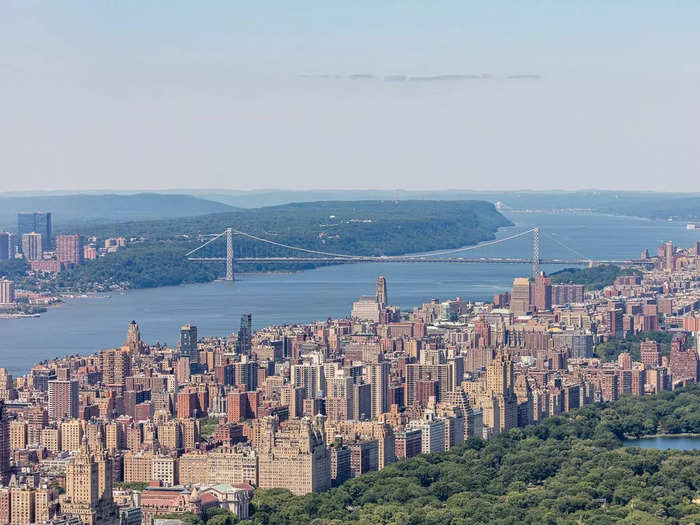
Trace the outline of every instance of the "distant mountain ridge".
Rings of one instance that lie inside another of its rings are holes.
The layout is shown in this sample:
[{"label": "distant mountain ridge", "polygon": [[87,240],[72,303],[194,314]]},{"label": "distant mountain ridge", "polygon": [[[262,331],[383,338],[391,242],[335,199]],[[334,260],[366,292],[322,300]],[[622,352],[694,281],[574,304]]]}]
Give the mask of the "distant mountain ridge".
[{"label": "distant mountain ridge", "polygon": [[108,194],[96,195],[88,194],[25,196],[0,196],[0,227],[13,232],[17,227],[17,212],[28,211],[52,211],[54,225],[59,227],[69,225],[99,224],[158,219],[176,218],[234,211],[238,209],[228,204],[190,195],[148,193],[126,194]]},{"label": "distant mountain ridge", "polygon": [[588,210],[596,212],[659,219],[671,218],[685,220],[700,218],[700,193],[596,190],[548,191],[522,190],[492,191],[455,190],[309,190],[305,191],[285,190],[228,191],[224,190],[190,190],[193,194],[212,200],[243,208],[253,208],[286,204],[294,202],[379,200],[483,200],[498,204],[505,210],[550,210],[571,209]]}]

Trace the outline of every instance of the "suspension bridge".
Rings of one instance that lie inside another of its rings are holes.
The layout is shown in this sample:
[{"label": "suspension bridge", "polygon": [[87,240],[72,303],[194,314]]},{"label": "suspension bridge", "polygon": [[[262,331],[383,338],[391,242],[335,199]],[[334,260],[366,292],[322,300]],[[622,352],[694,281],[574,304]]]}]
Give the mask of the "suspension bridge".
[{"label": "suspension bridge", "polygon": [[[540,228],[534,228],[499,239],[480,243],[476,245],[454,249],[435,251],[429,253],[394,256],[375,256],[335,253],[309,249],[297,246],[293,246],[254,235],[229,227],[221,233],[210,235],[210,239],[184,255],[189,261],[208,262],[224,262],[226,266],[225,280],[234,281],[234,265],[255,264],[310,263],[336,264],[357,263],[425,263],[456,264],[531,264],[533,276],[539,275],[539,265],[557,265],[592,266],[602,264],[624,264],[633,265],[646,264],[641,260],[593,260],[562,243],[550,235],[555,242],[573,253],[578,257],[569,259],[559,258],[540,258]],[[501,257],[463,257],[459,254],[506,242],[532,233],[532,256],[523,258]],[[266,246],[276,253],[258,254],[259,250],[253,250],[255,254],[240,254],[234,257],[234,235],[239,236],[250,242]],[[226,256],[209,256],[204,253],[206,248],[224,236],[226,247]]]}]

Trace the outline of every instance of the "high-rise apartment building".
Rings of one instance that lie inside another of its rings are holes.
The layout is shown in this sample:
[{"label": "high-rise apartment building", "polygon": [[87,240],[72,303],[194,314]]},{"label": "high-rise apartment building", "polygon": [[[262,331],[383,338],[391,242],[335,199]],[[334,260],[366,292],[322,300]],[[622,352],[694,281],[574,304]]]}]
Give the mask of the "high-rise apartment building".
[{"label": "high-rise apartment building", "polygon": [[113,500],[112,491],[112,459],[100,448],[93,454],[88,450],[87,439],[83,439],[79,452],[66,467],[66,488],[65,499],[62,506],[62,510],[66,515],[78,517],[83,525],[119,525],[118,509]]},{"label": "high-rise apartment building", "polygon": [[387,307],[388,303],[387,284],[385,276],[378,276],[376,286],[376,294],[377,302],[383,307]]},{"label": "high-rise apartment building", "polygon": [[324,397],[326,384],[323,365],[303,363],[305,364],[293,365],[291,368],[291,380],[293,385],[298,388],[303,388],[305,393],[304,398],[309,399]]},{"label": "high-rise apartment building", "polygon": [[641,362],[646,367],[655,368],[661,365],[661,352],[658,343],[652,340],[647,340],[641,343],[640,348]]},{"label": "high-rise apartment building", "polygon": [[302,495],[311,492],[324,492],[331,487],[331,463],[329,451],[326,446],[322,429],[308,418],[289,420],[284,428],[279,428],[276,419],[266,416],[262,421],[260,442],[256,441],[256,447],[259,456],[258,463],[259,488],[265,489],[276,488],[285,488],[298,495]]},{"label": "high-rise apartment building", "polygon": [[379,322],[381,310],[381,306],[376,296],[361,296],[358,301],[354,302],[353,305],[351,316],[356,319],[374,322]]},{"label": "high-rise apartment building", "polygon": [[190,363],[199,363],[199,353],[197,347],[197,326],[188,324],[181,327],[180,334],[180,353],[181,357],[188,357]]},{"label": "high-rise apartment building", "polygon": [[608,324],[610,332],[613,337],[620,338],[624,336],[623,317],[623,310],[619,308],[610,308],[608,315]]},{"label": "high-rise apartment building", "polygon": [[27,233],[22,235],[22,251],[26,260],[31,261],[41,260],[43,257],[43,242],[42,235],[35,232]]},{"label": "high-rise apartment building", "polygon": [[53,419],[70,418],[77,418],[79,411],[78,382],[69,380],[53,380],[48,382],[49,413],[49,417]]},{"label": "high-rise apartment building", "polygon": [[0,231],[0,260],[14,259],[14,237],[11,233],[7,232]]},{"label": "high-rise apartment building", "polygon": [[0,481],[6,483],[8,479],[10,471],[10,456],[11,452],[10,443],[10,428],[8,415],[4,400],[0,400]]},{"label": "high-rise apartment building", "polygon": [[390,363],[386,362],[367,364],[367,374],[368,382],[371,386],[371,417],[373,420],[389,410],[388,395]]},{"label": "high-rise apartment building", "polygon": [[35,489],[24,485],[11,487],[10,494],[11,495],[10,502],[10,523],[13,525],[29,525],[35,522]]},{"label": "high-rise apartment building", "polygon": [[424,419],[420,420],[411,421],[407,428],[410,430],[421,430],[421,453],[444,452],[446,449],[446,428],[444,419],[437,418],[431,413],[426,413]]},{"label": "high-rise apartment building", "polygon": [[0,279],[0,305],[7,305],[12,304],[15,300],[15,285],[13,281],[8,280],[4,279]]},{"label": "high-rise apartment building", "polygon": [[81,420],[73,419],[71,420],[60,422],[60,432],[61,450],[66,451],[74,451],[79,449],[83,438],[83,428],[80,421]]},{"label": "high-rise apartment building", "polygon": [[83,245],[81,236],[77,234],[71,235],[58,235],[56,238],[56,250],[57,260],[62,263],[77,265],[82,264],[83,260]]},{"label": "high-rise apartment building", "polygon": [[552,304],[559,305],[574,303],[581,303],[584,301],[585,291],[584,285],[570,284],[552,284]]},{"label": "high-rise apartment building", "polygon": [[25,420],[18,419],[10,422],[10,448],[13,450],[24,450],[27,446],[28,426]]},{"label": "high-rise apartment building", "polygon": [[552,278],[546,277],[543,273],[535,278],[534,289],[534,304],[538,312],[551,309],[552,303]]},{"label": "high-rise apartment building", "polygon": [[673,271],[674,267],[674,254],[675,250],[672,241],[667,241],[664,245],[664,269],[669,272]]},{"label": "high-rise apartment building", "polygon": [[695,348],[685,348],[685,339],[676,335],[671,342],[670,356],[669,358],[672,380],[674,384],[683,381],[697,382],[700,369],[700,364],[697,352]]},{"label": "high-rise apartment building", "polygon": [[50,212],[20,212],[18,215],[18,235],[21,239],[24,234],[35,232],[42,235],[42,250],[48,250],[50,246],[50,242],[52,235],[52,217]]},{"label": "high-rise apartment building", "polygon": [[514,315],[524,315],[530,311],[531,297],[531,290],[529,278],[515,278],[514,280],[510,303],[510,308]]},{"label": "high-rise apartment building", "polygon": [[102,373],[102,383],[105,385],[124,385],[126,379],[131,373],[131,355],[120,348],[116,349],[107,349],[100,351],[99,355],[100,359],[100,369]]},{"label": "high-rise apartment building", "polygon": [[238,335],[238,349],[241,354],[249,355],[252,347],[252,314],[248,313],[244,313],[241,317]]},{"label": "high-rise apartment building", "polygon": [[348,375],[337,375],[326,380],[326,414],[330,422],[352,419],[353,415],[353,378]]}]

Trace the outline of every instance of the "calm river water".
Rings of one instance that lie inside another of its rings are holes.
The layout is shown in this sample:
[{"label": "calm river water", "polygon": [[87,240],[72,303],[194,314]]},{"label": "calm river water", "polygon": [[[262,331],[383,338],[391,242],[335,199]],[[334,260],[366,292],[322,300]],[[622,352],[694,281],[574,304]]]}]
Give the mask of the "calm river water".
[{"label": "calm river water", "polygon": [[[298,273],[260,274],[241,275],[235,283],[220,282],[114,293],[94,298],[72,300],[51,309],[39,318],[0,320],[0,364],[15,374],[26,372],[35,362],[61,355],[90,352],[123,344],[128,323],[133,319],[139,323],[143,339],[151,343],[158,341],[173,344],[177,341],[179,327],[186,323],[197,324],[200,335],[223,336],[237,330],[241,313],[251,311],[255,328],[277,323],[302,322],[348,315],[353,301],[360,295],[373,294],[376,277],[381,274],[387,277],[390,303],[407,309],[434,298],[446,299],[458,296],[473,300],[489,300],[495,292],[510,288],[513,277],[529,275],[530,268],[524,265],[476,264],[369,263],[327,267]],[[541,257],[579,258],[554,241],[562,243],[591,258],[625,259],[638,257],[643,247],[655,252],[657,246],[668,239],[684,248],[700,238],[700,231],[687,231],[684,224],[596,214],[516,213],[505,213],[517,225],[498,231],[499,238],[537,226],[541,228]],[[528,257],[532,250],[531,235],[467,253],[463,256]],[[545,267],[547,272],[558,268]]]},{"label": "calm river water", "polygon": [[687,450],[691,450],[700,449],[700,437],[694,436],[662,436],[658,437],[624,440],[624,446],[633,446],[647,449],[648,448],[664,449]]}]

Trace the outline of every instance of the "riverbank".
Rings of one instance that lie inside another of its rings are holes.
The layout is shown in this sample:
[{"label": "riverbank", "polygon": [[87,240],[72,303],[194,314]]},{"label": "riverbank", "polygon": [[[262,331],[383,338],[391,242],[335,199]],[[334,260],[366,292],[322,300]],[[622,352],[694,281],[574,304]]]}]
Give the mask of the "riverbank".
[{"label": "riverbank", "polygon": [[10,314],[0,313],[0,320],[5,319],[13,319],[32,318],[36,318],[40,317],[40,314],[38,313],[27,314],[23,313],[12,313]]}]

